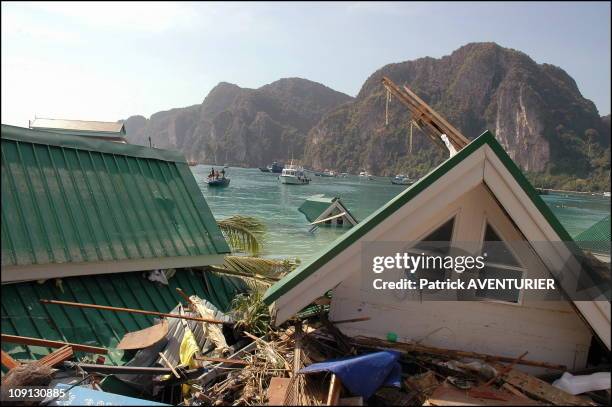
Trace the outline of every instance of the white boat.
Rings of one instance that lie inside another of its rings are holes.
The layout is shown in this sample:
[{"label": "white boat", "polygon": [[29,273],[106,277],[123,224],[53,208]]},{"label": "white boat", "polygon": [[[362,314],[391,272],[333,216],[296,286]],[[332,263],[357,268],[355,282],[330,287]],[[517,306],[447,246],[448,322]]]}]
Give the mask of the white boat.
[{"label": "white boat", "polygon": [[603,195],[605,197],[611,197],[611,192],[604,192]]},{"label": "white boat", "polygon": [[365,178],[371,180],[373,180],[374,179],[372,175],[366,171],[363,171],[359,173],[359,177]]},{"label": "white boat", "polygon": [[413,182],[408,176],[402,174],[398,174],[393,178],[391,179],[391,183],[397,185],[410,185],[415,182]]},{"label": "white boat", "polygon": [[285,184],[300,185],[309,184],[310,180],[306,175],[304,171],[303,167],[291,164],[283,169],[279,177],[280,183]]}]

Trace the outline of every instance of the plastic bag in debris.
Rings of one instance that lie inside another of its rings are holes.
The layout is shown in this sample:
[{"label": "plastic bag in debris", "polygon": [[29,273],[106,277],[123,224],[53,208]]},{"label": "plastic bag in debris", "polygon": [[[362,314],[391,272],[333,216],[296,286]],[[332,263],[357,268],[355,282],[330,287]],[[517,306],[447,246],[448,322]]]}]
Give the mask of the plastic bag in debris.
[{"label": "plastic bag in debris", "polygon": [[401,373],[401,367],[398,361],[401,353],[394,351],[381,351],[368,354],[341,358],[313,364],[302,369],[297,373],[304,373],[304,374],[328,371],[333,373],[338,376],[342,383],[352,394],[364,397],[365,400],[370,397],[382,386],[391,386],[400,387]]},{"label": "plastic bag in debris", "polygon": [[149,272],[147,276],[148,280],[155,282],[158,282],[165,285],[168,285],[168,281],[165,274],[163,270],[154,270],[150,272]]},{"label": "plastic bag in debris", "polygon": [[575,376],[567,372],[565,372],[560,379],[555,380],[552,385],[573,395],[581,394],[589,391],[606,390],[611,388],[611,379],[610,372],[600,372],[589,375],[585,375]]}]

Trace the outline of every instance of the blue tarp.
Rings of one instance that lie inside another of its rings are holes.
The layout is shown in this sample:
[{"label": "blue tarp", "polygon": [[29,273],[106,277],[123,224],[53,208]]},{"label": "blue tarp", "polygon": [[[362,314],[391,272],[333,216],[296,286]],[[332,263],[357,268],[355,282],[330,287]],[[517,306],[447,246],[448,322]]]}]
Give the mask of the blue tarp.
[{"label": "blue tarp", "polygon": [[66,384],[60,383],[54,388],[66,390],[67,396],[48,404],[54,406],[86,406],[90,405],[95,406],[99,405],[110,406],[169,406],[168,404],[164,404],[147,400],[134,398],[96,390],[90,388],[79,386],[72,387]]},{"label": "blue tarp", "polygon": [[365,399],[370,398],[382,385],[400,387],[401,367],[398,361],[401,353],[394,351],[381,351],[373,353],[362,355],[329,360],[324,362],[316,363],[302,369],[297,373],[303,373],[332,372],[340,379],[342,383],[352,394],[361,396]]}]

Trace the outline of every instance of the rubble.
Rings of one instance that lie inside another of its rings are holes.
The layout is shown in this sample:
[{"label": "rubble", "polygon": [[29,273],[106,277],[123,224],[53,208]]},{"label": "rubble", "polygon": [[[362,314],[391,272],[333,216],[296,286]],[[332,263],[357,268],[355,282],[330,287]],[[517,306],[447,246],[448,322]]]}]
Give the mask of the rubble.
[{"label": "rubble", "polygon": [[[128,397],[139,396],[144,401],[183,405],[211,406],[226,405],[242,406],[259,405],[487,405],[588,405],[607,404],[606,392],[592,392],[587,395],[572,395],[550,384],[559,374],[547,381],[518,370],[517,366],[543,366],[560,371],[561,367],[528,359],[527,351],[515,358],[431,347],[414,343],[401,343],[374,338],[345,336],[335,325],[352,321],[329,321],[324,313],[310,315],[310,322],[295,320],[277,329],[268,326],[267,332],[262,333],[261,318],[221,312],[210,303],[197,297],[184,294],[185,304],[179,304],[156,325],[124,336],[133,339],[128,347],[125,338],[121,342],[123,348],[134,352],[133,357],[123,366],[108,365],[100,356],[95,364],[89,359],[78,359],[73,351],[83,350],[95,353],[99,349],[83,345],[16,337],[8,338],[15,343],[43,343],[58,349],[37,362],[24,363],[3,352],[3,363],[9,371],[3,378],[3,391],[24,381],[18,378],[41,376],[44,386],[77,386],[95,391],[111,376],[135,391]],[[140,312],[139,310],[117,309],[118,312]],[[257,327],[258,336],[250,332],[249,327]],[[155,338],[147,338],[147,333],[154,333]]]}]

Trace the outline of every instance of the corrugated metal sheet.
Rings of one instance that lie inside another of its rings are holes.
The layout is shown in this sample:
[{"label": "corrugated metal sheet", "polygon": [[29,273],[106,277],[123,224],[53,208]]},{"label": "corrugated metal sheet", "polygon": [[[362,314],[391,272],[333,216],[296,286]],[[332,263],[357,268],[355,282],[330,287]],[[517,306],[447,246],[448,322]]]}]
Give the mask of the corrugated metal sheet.
[{"label": "corrugated metal sheet", "polygon": [[210,211],[183,156],[176,152],[47,133],[2,124],[2,267],[11,266],[106,262],[114,263],[134,260],[213,255],[229,253],[229,248]]},{"label": "corrugated metal sheet", "polygon": [[[179,270],[169,281],[169,286],[150,281],[140,272],[64,278],[59,285],[56,280],[48,280],[43,283],[31,282],[3,285],[1,289],[1,329],[2,333],[114,348],[125,333],[146,328],[154,324],[154,318],[146,315],[78,308],[39,303],[39,299],[51,299],[168,312],[176,307],[182,299],[177,293],[176,288],[180,288],[190,295],[194,294],[209,301],[220,310],[227,311],[235,294],[247,290],[241,280],[206,272],[187,270]],[[3,343],[1,348],[17,359],[38,359],[50,352],[49,348]],[[123,364],[123,351],[113,350],[109,355],[106,363]],[[78,353],[79,357],[87,355]]]},{"label": "corrugated metal sheet", "polygon": [[574,239],[580,248],[586,251],[590,251],[595,253],[610,254],[611,248],[611,217],[607,216],[596,223],[586,230],[576,236]]},{"label": "corrugated metal sheet", "polygon": [[51,130],[65,130],[76,131],[93,132],[116,133],[118,137],[125,134],[124,124],[116,122],[87,121],[77,120],[55,119],[41,118],[37,118],[29,124],[32,129]]}]

